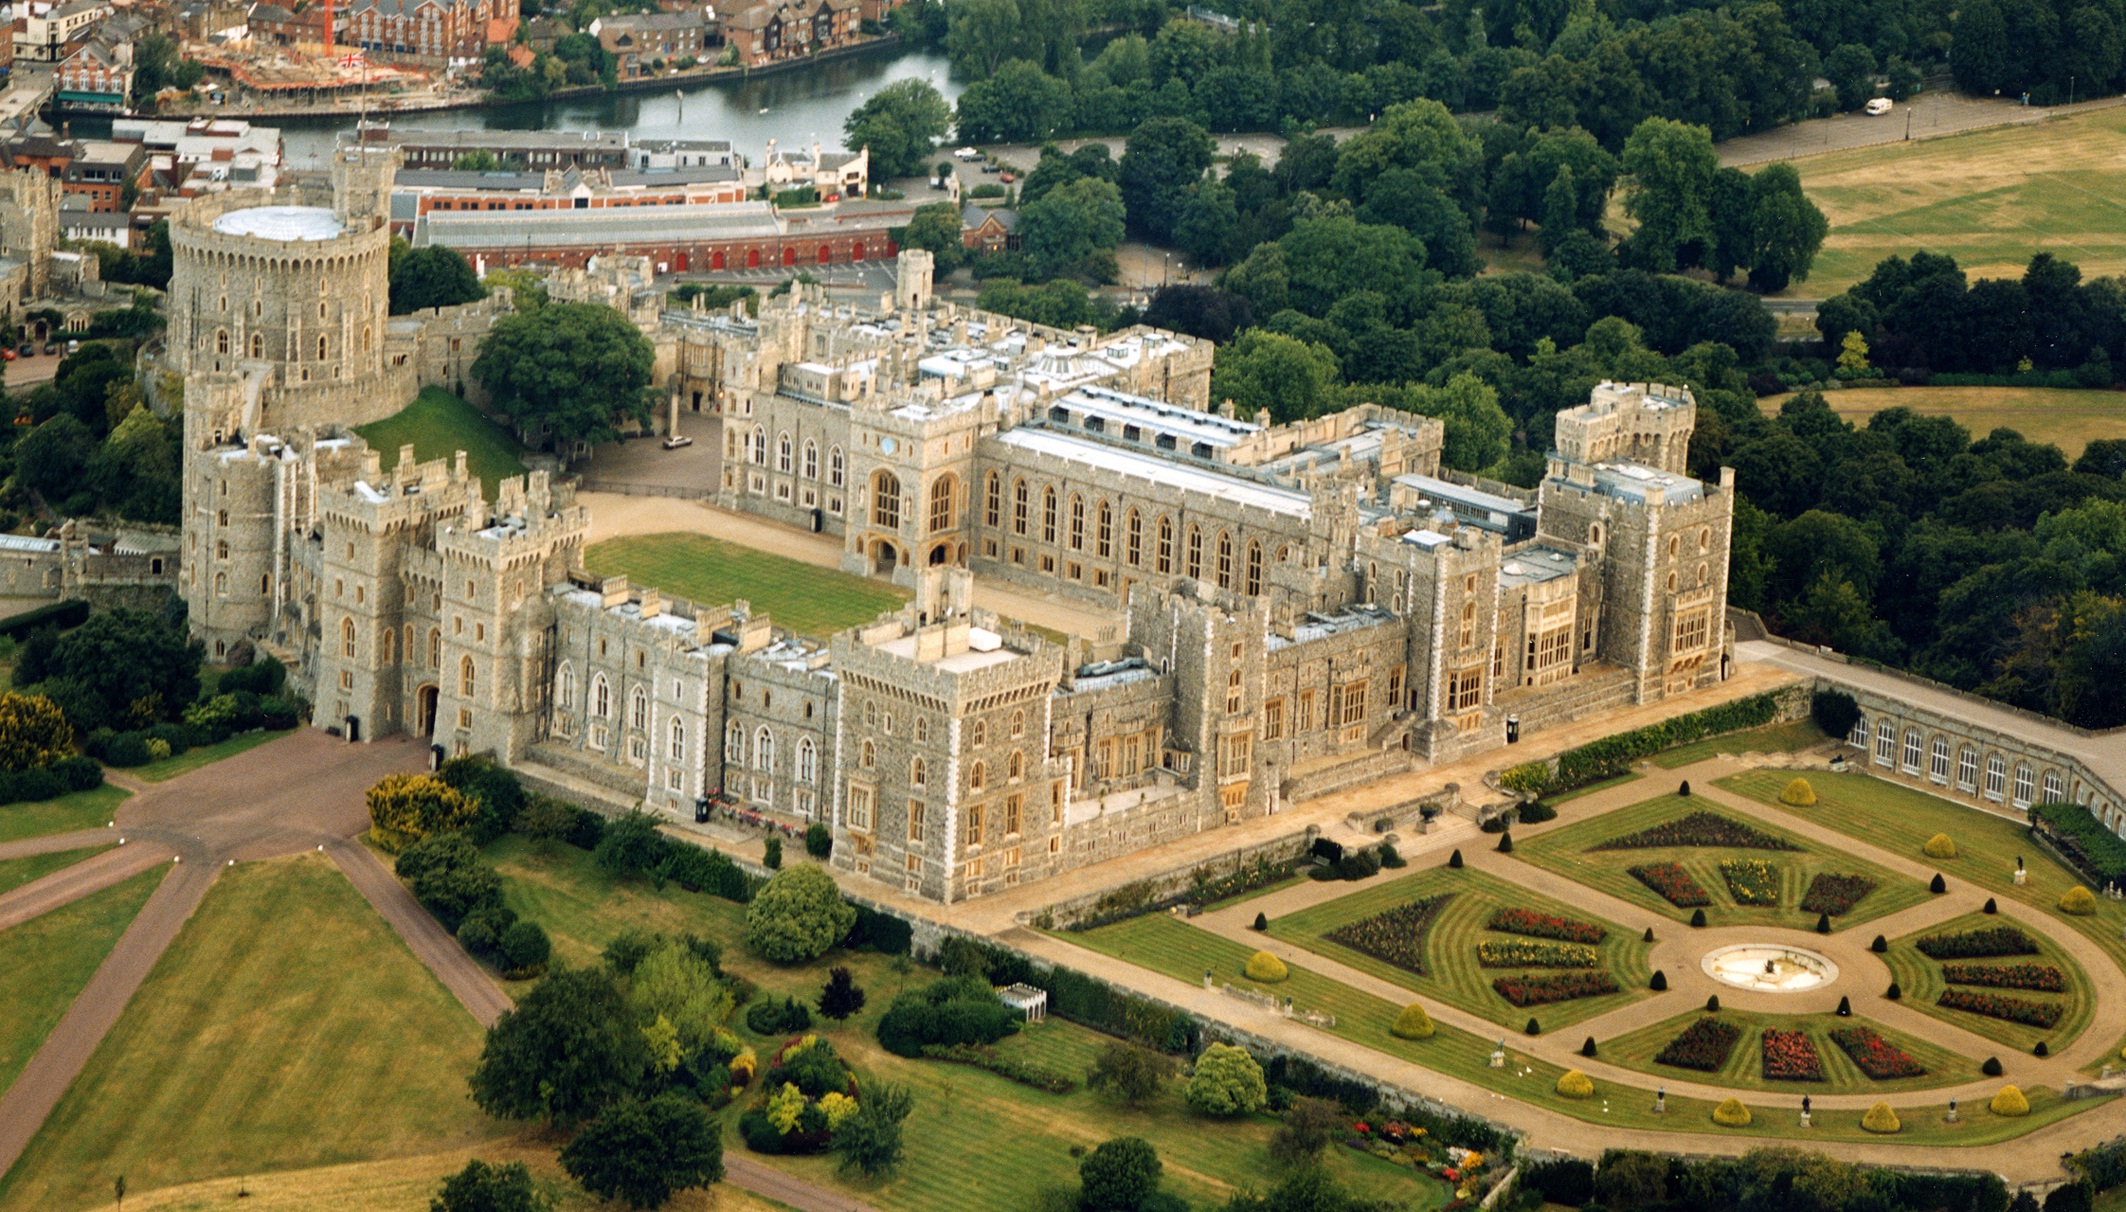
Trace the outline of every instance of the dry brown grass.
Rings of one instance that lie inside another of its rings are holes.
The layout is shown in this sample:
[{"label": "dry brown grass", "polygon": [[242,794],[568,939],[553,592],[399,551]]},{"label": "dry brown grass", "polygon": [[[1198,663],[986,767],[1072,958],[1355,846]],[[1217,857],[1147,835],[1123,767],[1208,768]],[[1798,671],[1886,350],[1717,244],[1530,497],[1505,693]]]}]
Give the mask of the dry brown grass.
[{"label": "dry brown grass", "polygon": [[[2107,391],[2010,387],[1927,387],[1836,391],[1823,393],[1834,412],[1857,425],[1882,409],[1901,406],[1926,415],[1949,415],[1968,428],[1975,439],[2005,425],[2035,442],[2048,442],[2060,447],[2070,461],[2078,457],[2089,440],[2126,435],[2126,393]],[[1759,404],[1768,414],[1776,414],[1786,395],[1764,397]]]}]

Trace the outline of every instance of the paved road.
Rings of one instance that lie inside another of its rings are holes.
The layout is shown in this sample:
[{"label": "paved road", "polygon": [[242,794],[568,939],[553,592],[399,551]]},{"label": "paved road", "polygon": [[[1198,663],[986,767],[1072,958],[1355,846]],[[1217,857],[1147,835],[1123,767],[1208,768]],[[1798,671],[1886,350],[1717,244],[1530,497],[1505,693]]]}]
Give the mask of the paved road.
[{"label": "paved road", "polygon": [[1795,123],[1762,134],[1733,138],[1716,146],[1722,165],[1742,166],[1906,141],[1920,141],[2000,126],[2036,124],[2055,118],[2126,104],[2126,99],[2113,97],[2047,108],[2027,106],[2012,98],[1973,97],[1946,88],[1925,93],[1879,117],[1850,114]]},{"label": "paved road", "polygon": [[480,964],[470,956],[368,847],[351,838],[338,838],[325,843],[325,851],[355,887],[404,940],[415,954],[483,1027],[490,1027],[514,1004]]}]

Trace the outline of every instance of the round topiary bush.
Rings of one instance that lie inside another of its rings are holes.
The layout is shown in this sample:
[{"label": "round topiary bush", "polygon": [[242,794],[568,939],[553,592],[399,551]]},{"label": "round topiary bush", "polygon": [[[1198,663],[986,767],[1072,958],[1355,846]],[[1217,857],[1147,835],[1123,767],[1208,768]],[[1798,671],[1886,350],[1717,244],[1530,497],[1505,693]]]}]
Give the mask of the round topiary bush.
[{"label": "round topiary bush", "polygon": [[2063,894],[2059,900],[2058,907],[2061,912],[2073,915],[2084,916],[2093,914],[2096,909],[2096,900],[2093,893],[2084,886],[2076,885]]},{"label": "round topiary bush", "polygon": [[1258,912],[1252,927],[1255,931],[1266,931],[1268,927],[1268,923],[1265,912]]},{"label": "round topiary bush", "polygon": [[1981,1065],[1982,1074],[1989,1077],[1996,1077],[2001,1075],[2003,1071],[2003,1065],[1997,1057],[1989,1057]]},{"label": "round topiary bush", "polygon": [[1885,936],[1878,934],[1873,940],[1870,945],[1870,950],[1878,954],[1886,953],[1888,944]]},{"label": "round topiary bush", "polygon": [[1942,874],[1936,872],[1929,886],[1930,893],[1941,894],[1946,892],[1946,881]]},{"label": "round topiary bush", "polygon": [[1730,1097],[1719,1104],[1712,1113],[1712,1118],[1716,1124],[1729,1127],[1739,1127],[1748,1126],[1752,1121],[1751,1111],[1736,1098]]},{"label": "round topiary bush", "polygon": [[1923,852],[1928,856],[1940,859],[1949,859],[1957,857],[1958,849],[1953,840],[1945,833],[1936,833],[1923,845]]},{"label": "round topiary bush", "polygon": [[1694,911],[1690,920],[1690,926],[1697,928],[1701,928],[1706,926],[1706,916],[1703,909],[1701,908]]},{"label": "round topiary bush", "polygon": [[1983,913],[1989,915],[1997,915],[1998,911],[1997,901],[1993,898],[1989,897],[1982,908]]},{"label": "round topiary bush", "polygon": [[2029,1102],[2023,1093],[2015,1086],[2009,1085],[2002,1088],[1990,1101],[1989,1107],[1993,1114],[2004,1117],[2020,1117],[2028,1114],[2030,1110]]},{"label": "round topiary bush", "polygon": [[1688,780],[1682,780],[1679,785],[1677,794],[1679,798],[1688,798],[1691,794],[1691,788]]},{"label": "round topiary bush", "polygon": [[1561,1096],[1574,1099],[1583,1099],[1592,1097],[1594,1090],[1594,1084],[1591,1078],[1581,1071],[1576,1069],[1565,1072],[1558,1080],[1555,1086],[1556,1092]]},{"label": "round topiary bush", "polygon": [[1413,1003],[1405,1007],[1391,1026],[1391,1034],[1402,1039],[1424,1039],[1432,1037],[1436,1031],[1435,1025],[1422,1005]]},{"label": "round topiary bush", "polygon": [[1900,983],[1892,981],[1885,992],[1886,999],[1893,1001],[1901,1000],[1902,993]]},{"label": "round topiary bush", "polygon": [[1865,1114],[1861,1122],[1863,1129],[1876,1134],[1894,1134],[1900,1130],[1901,1124],[1897,1116],[1886,1102],[1877,1102]]},{"label": "round topiary bush", "polygon": [[1459,849],[1455,849],[1451,854],[1447,864],[1450,869],[1461,869],[1464,865],[1464,861],[1462,853]]},{"label": "round topiary bush", "polygon": [[2049,1044],[2045,1041],[2040,1040],[2033,1046],[2033,1055],[2040,1058],[2049,1056]]},{"label": "round topiary bush", "polygon": [[1663,970],[1656,970],[1652,975],[1649,986],[1651,990],[1658,992],[1668,990],[1668,981]]},{"label": "round topiary bush", "polygon": [[745,942],[750,951],[777,964],[803,963],[817,958],[846,937],[856,918],[856,908],[844,901],[832,877],[820,866],[806,863],[780,870],[764,884],[747,907]]},{"label": "round topiary bush", "polygon": [[1779,798],[1781,802],[1793,806],[1813,806],[1818,800],[1812,788],[1805,778],[1797,777],[1790,781],[1782,791]]},{"label": "round topiary bush", "polygon": [[1582,1057],[1593,1058],[1597,1056],[1597,1045],[1594,1036],[1587,1036],[1580,1050]]},{"label": "round topiary bush", "polygon": [[1541,1034],[1541,1028],[1537,1019],[1532,1017],[1528,1020],[1524,1030],[1525,1034],[1531,1036],[1537,1036]]},{"label": "round topiary bush", "polygon": [[1248,979],[1263,983],[1274,983],[1286,980],[1289,975],[1289,970],[1283,961],[1276,956],[1266,951],[1257,951],[1247,960],[1244,971]]}]

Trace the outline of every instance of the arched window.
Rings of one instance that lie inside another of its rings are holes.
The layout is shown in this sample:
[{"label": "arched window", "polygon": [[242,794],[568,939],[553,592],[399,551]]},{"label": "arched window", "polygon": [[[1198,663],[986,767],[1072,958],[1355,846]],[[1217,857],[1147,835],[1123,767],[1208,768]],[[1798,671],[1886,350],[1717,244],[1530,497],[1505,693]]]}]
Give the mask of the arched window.
[{"label": "arched window", "polygon": [[1019,750],[1012,750],[1008,760],[1008,780],[1015,782],[1023,778],[1024,768],[1024,759],[1023,752]]},{"label": "arched window", "polygon": [[972,722],[972,734],[971,745],[979,747],[986,744],[986,721],[978,718]]},{"label": "arched window", "polygon": [[263,357],[263,336],[259,333],[253,333],[249,340],[249,353],[251,358],[256,359]]},{"label": "arched window", "polygon": [[591,714],[601,718],[609,718],[611,714],[611,703],[610,686],[602,672],[594,678],[591,689]]},{"label": "arched window", "polygon": [[1202,535],[1199,527],[1191,523],[1187,537],[1185,575],[1193,579],[1200,579],[1202,568]]},{"label": "arched window", "polygon": [[744,758],[744,734],[740,724],[733,720],[727,729],[725,753],[724,758],[728,765],[742,765]]},{"label": "arched window", "polygon": [[881,470],[874,475],[872,483],[872,520],[874,525],[883,529],[898,529],[900,524],[900,484],[898,478],[890,471]]},{"label": "arched window", "polygon": [[954,501],[957,485],[955,476],[947,474],[934,481],[929,491],[929,533],[936,534],[952,530],[955,523]]},{"label": "arched window", "polygon": [[761,770],[773,770],[775,745],[773,734],[764,725],[755,733],[753,760],[754,768]]},{"label": "arched window", "polygon": [[993,470],[987,475],[985,487],[985,525],[991,528],[999,528],[1001,516],[1001,475]]},{"label": "arched window", "polygon": [[807,439],[804,446],[803,453],[802,473],[805,478],[815,480],[819,479],[819,469],[818,448],[813,440]]},{"label": "arched window", "polygon": [[1023,709],[1016,709],[1010,719],[1010,737],[1015,738],[1023,737],[1025,731],[1025,714]]},{"label": "arched window", "polygon": [[1216,578],[1219,588],[1230,588],[1232,584],[1232,560],[1233,552],[1232,541],[1229,533],[1221,531],[1217,546],[1217,559]]},{"label": "arched window", "polygon": [[1856,720],[1847,738],[1849,743],[1864,749],[1868,744],[1870,732],[1868,718],[1864,715],[1859,715]]},{"label": "arched window", "polygon": [[683,761],[685,748],[685,728],[682,720],[675,715],[671,720],[668,732],[668,758],[675,762]]},{"label": "arched window", "polygon": [[1259,542],[1251,541],[1247,555],[1245,591],[1249,596],[1259,596],[1262,590],[1263,552]]},{"label": "arched window", "polygon": [[227,588],[227,577],[226,573],[217,573],[215,576],[215,592],[217,596],[226,596]]},{"label": "arched window", "polygon": [[790,436],[787,432],[780,432],[777,439],[777,471],[786,475],[793,470],[793,448]]},{"label": "arched window", "polygon": [[365,354],[369,352],[371,348],[373,331],[371,326],[365,325],[362,331],[361,344],[361,351]]},{"label": "arched window", "polygon": [[969,777],[969,788],[971,792],[980,792],[986,788],[986,763],[978,760],[971,763]]},{"label": "arched window", "polygon": [[351,618],[342,618],[340,628],[342,657],[350,659],[354,658],[356,654],[356,637],[355,624]]},{"label": "arched window", "polygon": [[923,757],[918,756],[911,759],[909,780],[912,787],[924,787],[927,782],[927,765]]},{"label": "arched window", "polygon": [[1014,481],[1014,512],[1013,527],[1016,534],[1023,536],[1028,533],[1029,486],[1026,480],[1019,478]]},{"label": "arched window", "polygon": [[875,744],[867,738],[862,744],[860,754],[860,766],[864,769],[874,769],[876,764],[876,751]]},{"label": "arched window", "polygon": [[321,334],[317,339],[316,350],[317,348],[317,360],[322,361],[326,359],[327,355],[327,338]]},{"label": "arched window", "polygon": [[766,460],[766,435],[763,428],[757,427],[752,431],[749,441],[749,461],[755,465],[764,465]]},{"label": "arched window", "polygon": [[1043,543],[1054,544],[1057,538],[1058,514],[1058,502],[1056,490],[1053,486],[1046,486],[1043,491]]},{"label": "arched window", "polygon": [[440,629],[431,629],[428,636],[428,667],[433,670],[441,670],[442,641]]},{"label": "arched window", "polygon": [[1126,524],[1126,535],[1125,558],[1130,565],[1137,566],[1141,564],[1142,528],[1141,514],[1133,507],[1128,513]]},{"label": "arched window", "polygon": [[461,658],[459,673],[460,673],[460,697],[470,698],[476,695],[476,669],[474,661],[470,656]]},{"label": "arched window", "polygon": [[230,341],[228,332],[224,329],[216,329],[215,344],[216,354],[227,355],[230,351]]},{"label": "arched window", "polygon": [[556,694],[558,705],[563,708],[573,708],[575,677],[572,665],[563,664],[557,675]]},{"label": "arched window", "polygon": [[387,665],[394,663],[395,657],[394,649],[395,631],[387,627],[380,634],[380,662]]},{"label": "arched window", "polygon": [[813,741],[807,737],[800,740],[797,751],[795,776],[799,782],[812,783],[817,779],[817,754]]},{"label": "arched window", "polygon": [[638,730],[647,729],[647,695],[639,685],[630,694],[630,727]]},{"label": "arched window", "polygon": [[1101,558],[1109,558],[1112,554],[1112,510],[1110,504],[1103,499],[1098,502],[1096,513],[1096,555]]},{"label": "arched window", "polygon": [[829,457],[829,482],[832,487],[842,487],[844,483],[844,456],[841,448],[837,445],[830,448]]},{"label": "arched window", "polygon": [[1155,569],[1158,573],[1171,573],[1173,564],[1173,534],[1171,520],[1163,516],[1159,519]]},{"label": "arched window", "polygon": [[1070,514],[1069,547],[1075,551],[1082,551],[1084,547],[1085,531],[1085,505],[1082,497],[1073,493],[1070,499]]}]

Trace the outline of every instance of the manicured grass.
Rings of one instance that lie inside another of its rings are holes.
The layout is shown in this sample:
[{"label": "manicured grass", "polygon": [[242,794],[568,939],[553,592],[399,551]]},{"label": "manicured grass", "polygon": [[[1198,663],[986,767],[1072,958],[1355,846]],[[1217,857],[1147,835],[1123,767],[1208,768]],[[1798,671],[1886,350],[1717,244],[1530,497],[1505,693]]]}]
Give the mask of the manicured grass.
[{"label": "manicured grass", "polygon": [[[1363,972],[1518,1030],[1533,1013],[1548,1030],[1583,1020],[1652,995],[1646,945],[1635,932],[1472,869],[1451,870],[1441,866],[1389,881],[1380,881],[1350,895],[1272,920],[1268,933]],[[1518,1009],[1492,988],[1493,979],[1514,974],[1515,970],[1481,968],[1476,961],[1476,945],[1486,940],[1507,940],[1522,937],[1485,929],[1493,913],[1503,907],[1523,908],[1606,926],[1608,935],[1599,946],[1600,968],[1618,981],[1620,992]],[[1404,903],[1443,893],[1453,893],[1427,935],[1424,977],[1328,939],[1330,931]]]},{"label": "manicured grass", "polygon": [[1812,747],[1826,739],[1821,730],[1811,720],[1801,720],[1706,739],[1672,748],[1655,756],[1651,761],[1665,769],[1675,769],[1722,754],[1791,752]]},{"label": "manicured grass", "polygon": [[4,1093],[75,999],[168,871],[164,864],[0,932],[0,973],[5,973],[7,1013],[0,1015],[0,1093]]},{"label": "manicured grass", "polygon": [[4,894],[59,870],[91,857],[110,846],[92,846],[86,848],[0,860],[0,894]]},{"label": "manicured grass", "polygon": [[[1981,1077],[1977,1062],[1860,1017],[1840,1018],[1832,1014],[1759,1014],[1725,1008],[1716,1016],[1743,1031],[1722,1070],[1711,1073],[1657,1063],[1654,1059],[1669,1042],[1704,1015],[1702,1009],[1692,1011],[1599,1043],[1599,1059],[1673,1081],[1689,1081],[1800,1097],[1804,1094],[1889,1093],[1955,1086]],[[1842,1026],[1869,1026],[1927,1067],[1923,1076],[1877,1081],[1867,1077],[1830,1037],[1829,1030]],[[1823,1061],[1824,1082],[1773,1081],[1763,1077],[1760,1041],[1765,1028],[1805,1031]]]},{"label": "manicured grass", "polygon": [[[1925,415],[1947,415],[1966,427],[1976,439],[2003,425],[2019,432],[2032,441],[2059,445],[2070,462],[2078,457],[2089,440],[2116,436],[2126,421],[2126,393],[2105,390],[2017,387],[1924,387],[1912,388],[1841,390],[1824,394],[1832,409],[1841,417],[1859,427],[1876,412],[1900,406]],[[1769,414],[1775,414],[1785,395],[1764,397],[1759,404]]]},{"label": "manicured grass", "polygon": [[1620,774],[1585,785],[1560,794],[1544,796],[1544,802],[1552,806],[1562,804],[1578,798],[1611,788],[1640,780],[1646,776],[1634,771]]},{"label": "manicured grass", "polygon": [[71,793],[49,801],[0,805],[0,843],[104,826],[113,820],[117,806],[131,794],[115,785],[106,784],[87,791]]},{"label": "manicured grass", "polygon": [[504,1126],[481,1115],[466,1097],[465,1079],[481,1046],[480,1029],[323,855],[241,864],[224,872],[0,1187],[0,1209],[74,1209],[103,1202],[120,1172],[139,1190],[206,1178],[420,1153],[467,1145],[504,1134]]},{"label": "manicured grass", "polygon": [[801,634],[822,636],[874,619],[878,614],[898,608],[910,595],[890,585],[702,535],[672,533],[611,539],[592,545],[585,554],[588,568],[599,575],[626,574],[634,585],[658,588],[668,595],[687,598],[704,605],[720,605],[744,598],[756,614],[766,612],[776,624]]},{"label": "manicured grass", "polygon": [[[1876,887],[1845,916],[1833,918],[1833,929],[1844,930],[1928,899],[1925,885],[1848,855],[1826,851],[1800,839],[1790,838],[1803,848],[1795,852],[1701,847],[1595,850],[1599,844],[1699,811],[1709,811],[1758,827],[1749,815],[1721,809],[1701,798],[1664,795],[1516,843],[1515,857],[1678,921],[1689,921],[1692,911],[1675,906],[1628,873],[1635,866],[1671,861],[1684,867],[1713,900],[1705,909],[1708,926],[1759,925],[1812,930],[1818,916],[1798,908],[1812,877],[1818,873],[1857,874],[1875,881]],[[1767,861],[1781,870],[1781,892],[1778,906],[1737,906],[1719,869],[1720,861],[1737,858]]]},{"label": "manicured grass", "polygon": [[2063,1005],[2062,1019],[2052,1028],[2044,1029],[1934,1004],[1947,986],[1942,978],[1942,964],[1918,951],[1914,943],[1922,936],[2013,923],[2012,919],[1971,913],[1890,941],[1890,948],[1884,958],[1909,1007],[2016,1050],[2027,1052],[2040,1040],[2056,1051],[2076,1039],[2091,1021],[2096,1003],[2088,976],[2074,960],[2041,932],[2024,928],[2040,947],[2039,954],[1968,961],[1979,964],[2046,963],[2057,967],[2066,975],[2067,992],[2058,994],[2013,989],[1969,987],[1974,993],[1995,994],[2036,1002]]},{"label": "manicured grass", "polygon": [[156,761],[130,771],[135,777],[151,783],[165,781],[289,735],[292,730],[256,731],[239,734],[217,744],[192,748],[181,754]]},{"label": "manicured grass", "polygon": [[453,459],[457,450],[466,451],[469,471],[481,479],[485,498],[493,500],[501,479],[526,474],[521,458],[523,448],[506,428],[493,422],[464,400],[438,386],[429,386],[397,414],[355,430],[374,449],[381,452],[383,467],[387,474],[397,462],[400,446],[412,443],[417,460]]}]

